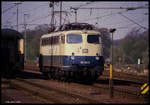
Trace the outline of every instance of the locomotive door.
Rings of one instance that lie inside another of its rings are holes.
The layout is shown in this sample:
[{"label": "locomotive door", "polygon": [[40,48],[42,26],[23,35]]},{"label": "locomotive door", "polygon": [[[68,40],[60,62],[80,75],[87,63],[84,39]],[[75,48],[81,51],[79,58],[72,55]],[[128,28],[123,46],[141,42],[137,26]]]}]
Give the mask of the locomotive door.
[{"label": "locomotive door", "polygon": [[59,37],[59,49],[58,62],[58,67],[61,67],[61,49],[62,51],[61,46],[62,48],[61,41],[61,37]]},{"label": "locomotive door", "polygon": [[50,67],[54,66],[53,65],[53,45],[54,41],[52,36],[51,38],[50,45]]},{"label": "locomotive door", "polygon": [[64,50],[65,39],[65,35],[60,35],[59,40],[59,66],[62,67],[63,66],[63,62]]},{"label": "locomotive door", "polygon": [[87,43],[86,45],[87,39],[87,34],[82,34],[82,42],[83,40],[82,47],[82,52],[81,56],[83,57],[82,60],[84,61],[88,60],[86,58],[88,52]]}]

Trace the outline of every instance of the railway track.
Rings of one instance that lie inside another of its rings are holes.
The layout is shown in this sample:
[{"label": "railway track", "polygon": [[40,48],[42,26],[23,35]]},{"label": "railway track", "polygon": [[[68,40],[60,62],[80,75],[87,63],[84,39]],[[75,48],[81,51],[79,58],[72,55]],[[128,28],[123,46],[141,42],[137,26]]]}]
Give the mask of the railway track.
[{"label": "railway track", "polygon": [[[116,78],[114,78],[114,82],[116,82],[113,90],[114,90],[115,95],[119,95],[123,97],[133,98],[137,100],[143,100],[141,101],[145,102],[144,100],[147,98],[139,96],[138,95],[138,91],[139,91],[142,84],[142,82],[130,80],[124,80]],[[89,97],[94,97],[91,95],[96,95],[100,93],[105,93],[109,95],[109,87],[108,83],[109,79],[107,76],[103,75],[104,76],[100,76],[99,80],[95,83],[92,85],[82,84],[74,82],[69,85],[73,85],[75,87],[80,87],[80,89],[82,88],[86,89],[85,90],[89,88],[92,88],[95,89],[93,90],[98,92],[94,92],[92,94],[92,92],[88,94],[86,94],[86,91],[84,96],[86,96],[86,98],[89,94]],[[93,101],[87,102],[90,103],[94,102],[99,103],[111,103],[113,102],[107,99],[106,101],[103,100],[99,102]],[[38,72],[38,71],[35,66],[34,69],[30,70],[30,67],[27,67],[29,70],[27,70],[35,73]],[[44,86],[40,85],[41,86],[37,85],[36,86],[36,87],[40,87],[45,89],[45,84]],[[77,93],[76,91],[74,92],[73,91],[72,89],[69,94],[73,92],[74,93]],[[45,80],[43,80],[45,81],[49,81],[50,82],[55,80]],[[68,95],[68,94],[67,92],[67,96],[75,96],[73,95]],[[62,84],[63,84],[63,82],[59,82]],[[94,96],[96,100],[97,97]],[[63,92],[59,92],[57,93],[61,93]],[[90,99],[86,99],[84,100],[88,100]],[[54,81],[58,82],[57,81],[57,80]],[[80,92],[79,95],[81,95]],[[78,100],[78,98],[75,99]],[[71,104],[73,102],[72,100]],[[47,90],[49,89],[48,87]],[[59,88],[58,90],[60,91]],[[116,84],[117,82],[117,86]],[[54,89],[56,89],[55,87]],[[58,100],[57,102],[59,102]],[[123,86],[120,86],[121,85]]]},{"label": "railway track", "polygon": [[[119,94],[124,95],[130,97],[128,96],[133,97],[142,97],[138,95],[138,94],[140,90],[140,87],[138,90],[137,88],[127,89],[130,87],[122,87],[124,86],[120,87],[114,86],[113,88],[114,94],[117,94],[115,95]],[[99,89],[103,89],[105,91],[109,91],[109,87],[107,84],[107,86],[99,84],[95,83],[97,84],[95,84],[92,86]]]},{"label": "railway track", "polygon": [[47,103],[49,103],[49,100],[55,103],[59,103],[63,104],[61,103],[69,104],[76,103],[74,104],[83,103],[108,103],[108,101],[106,102],[103,100],[98,100],[94,99],[89,96],[76,93],[77,92],[69,91],[65,91],[62,89],[57,87],[51,86],[47,85],[49,86],[45,85],[47,84],[43,85],[39,84],[34,82],[34,81],[22,79],[16,78],[18,79],[12,80],[11,81],[11,86],[12,84],[15,88],[27,91],[33,95],[35,95],[45,100],[46,100]]},{"label": "railway track", "polygon": [[[114,79],[119,80],[133,82],[140,84],[141,84],[145,83],[149,81],[149,77],[145,76],[139,76],[132,74],[130,74],[122,72],[115,72],[114,70],[113,77]],[[30,64],[25,64],[25,69],[27,69],[35,71],[39,71],[39,69],[37,65],[31,65],[33,64],[28,65]],[[104,70],[103,75],[102,75],[99,77],[106,78],[108,79],[109,77],[109,71],[108,70]]]},{"label": "railway track", "polygon": [[[68,104],[76,103],[74,104],[83,103],[108,103],[114,103],[114,101],[107,99],[99,98],[99,94],[101,94],[101,93],[109,95],[107,86],[101,86],[97,84],[92,85],[92,86],[74,83],[65,83],[52,80],[48,80],[30,79],[23,79],[17,78],[16,80],[12,81],[11,80],[11,85],[18,89],[27,91],[33,95],[39,96],[41,100],[42,99],[46,100],[45,103],[50,103],[52,100],[52,102],[57,103],[70,103]],[[123,94],[125,95],[123,97],[125,98],[127,97],[132,99],[134,98],[137,100],[141,100],[141,102],[144,102],[144,97],[135,97],[135,93],[134,95],[130,93],[124,93],[123,92],[118,90],[118,89],[115,89],[114,92],[116,96],[116,90],[122,95]],[[123,96],[119,97],[117,98],[121,98]],[[81,90],[80,91],[80,92],[77,91]],[[71,88],[73,87],[74,89]],[[84,88],[84,92],[83,90]],[[50,99],[50,102],[49,101]]]},{"label": "railway track", "polygon": [[[115,95],[123,95],[120,97],[129,97],[127,98],[132,97],[130,98],[134,97],[139,98],[143,98],[145,97],[141,97],[139,94],[140,90],[140,88],[142,85],[136,83],[136,84],[129,83],[128,81],[125,83],[120,84],[121,80],[120,79],[118,83],[118,81],[119,80],[114,80],[114,82],[115,82],[113,87],[113,91]],[[77,84],[81,82],[73,83],[77,85],[75,86],[79,86],[80,85],[82,87],[83,85],[87,86],[84,88],[92,88],[90,87],[96,88],[94,89],[100,91],[104,92],[109,95],[109,88],[110,90],[109,85],[109,79],[105,80],[104,78],[100,80],[97,80],[97,82],[93,84],[87,85],[89,84],[84,84],[83,82],[80,84],[79,84]]]},{"label": "railway track", "polygon": [[[148,81],[147,77],[139,76],[128,75],[127,73],[123,74],[125,73],[121,73],[115,72],[113,77],[114,85],[114,89],[113,87],[114,92],[119,94],[122,93],[120,94],[125,94],[137,97],[139,97],[140,88],[144,83],[148,82]],[[108,91],[109,89],[109,74],[108,76],[109,72],[107,70],[106,73],[105,71],[101,77],[100,75],[100,77],[92,86],[96,88],[102,89]],[[117,83],[117,85],[120,84],[118,85],[122,84],[124,86],[116,86]],[[103,83],[105,80],[105,86]],[[38,71],[35,66],[34,69],[36,69]],[[33,68],[32,66],[34,65],[31,65],[32,69]],[[30,69],[30,66],[27,68]]]},{"label": "railway track", "polygon": [[[144,83],[149,81],[149,77],[147,76],[141,76],[133,74],[130,74],[122,72],[115,72],[114,70],[113,74],[113,78],[120,79],[120,80],[124,80],[134,82],[140,83]],[[106,72],[105,70],[102,76],[108,78],[109,76],[109,71],[107,70]]]},{"label": "railway track", "polygon": [[[81,83],[72,82],[70,83],[54,80],[46,80],[42,79],[45,77],[39,72],[30,70],[25,70],[25,72],[20,76],[15,79],[11,80],[10,85],[16,87],[14,88],[19,89],[27,92],[41,100],[44,100],[43,103],[70,103],[68,104],[77,103],[101,103],[124,103],[129,102],[124,100],[121,102],[117,99],[126,98],[131,99],[135,99],[135,101],[140,100],[139,103],[147,103],[147,101],[145,101],[144,97],[138,97],[136,93],[136,91],[133,91],[138,84],[135,84],[133,89],[132,87],[131,91],[130,89],[126,90],[127,86],[129,88],[128,84],[123,85],[125,86],[119,87],[114,86],[115,99],[109,99],[109,93],[108,80],[106,80],[103,78],[104,80],[99,80],[95,83],[93,85],[89,85]],[[101,97],[102,94],[106,94],[104,95],[108,97],[106,98],[104,98],[104,96]],[[129,103],[132,101],[130,99]],[[34,79],[33,77],[34,75]]]}]

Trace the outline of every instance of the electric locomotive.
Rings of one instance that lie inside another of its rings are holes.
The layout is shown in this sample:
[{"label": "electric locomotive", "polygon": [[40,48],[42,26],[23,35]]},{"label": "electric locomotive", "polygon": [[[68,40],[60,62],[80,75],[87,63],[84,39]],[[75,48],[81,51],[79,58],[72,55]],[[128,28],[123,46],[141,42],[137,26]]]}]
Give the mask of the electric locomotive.
[{"label": "electric locomotive", "polygon": [[1,29],[2,32],[1,37],[1,58],[0,62],[1,60],[1,66],[2,64],[1,68],[2,76],[7,77],[11,77],[15,76],[15,74],[21,71],[23,71],[24,67],[24,39],[22,34],[15,30],[11,29]]},{"label": "electric locomotive", "polygon": [[52,33],[41,36],[40,41],[40,49],[39,66],[40,70],[43,74],[49,78],[66,79],[72,78],[77,79],[95,80],[101,75],[104,70],[104,60],[102,51],[103,51],[102,43],[101,38],[101,33],[95,30],[94,29],[92,25],[85,23],[69,23],[71,24],[64,25],[60,27],[53,32]]}]

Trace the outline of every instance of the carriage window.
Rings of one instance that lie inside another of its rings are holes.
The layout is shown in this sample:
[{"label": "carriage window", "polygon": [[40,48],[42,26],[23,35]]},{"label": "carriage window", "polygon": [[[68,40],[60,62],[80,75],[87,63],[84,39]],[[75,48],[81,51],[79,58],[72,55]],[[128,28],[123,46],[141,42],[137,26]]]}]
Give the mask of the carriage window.
[{"label": "carriage window", "polygon": [[71,34],[67,35],[67,42],[70,43],[81,43],[82,41],[82,36],[77,34]]},{"label": "carriage window", "polygon": [[88,43],[92,43],[99,44],[99,35],[88,35],[87,39]]},{"label": "carriage window", "polygon": [[18,39],[18,52],[19,50],[22,54],[24,51],[24,39],[20,39],[19,41]]}]

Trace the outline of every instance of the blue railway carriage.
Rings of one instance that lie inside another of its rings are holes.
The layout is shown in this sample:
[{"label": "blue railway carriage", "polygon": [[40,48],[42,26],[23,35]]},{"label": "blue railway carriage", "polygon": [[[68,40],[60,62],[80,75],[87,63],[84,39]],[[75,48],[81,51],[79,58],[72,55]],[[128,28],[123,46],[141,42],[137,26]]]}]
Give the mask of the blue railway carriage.
[{"label": "blue railway carriage", "polygon": [[70,78],[79,79],[91,79],[95,80],[101,75],[104,70],[104,60],[102,51],[102,47],[101,36],[100,32],[93,30],[64,30],[66,31],[62,31],[54,32],[50,34],[46,34],[41,37],[40,42],[40,53],[39,64],[40,70],[43,74],[49,78],[66,79]]},{"label": "blue railway carriage", "polygon": [[2,76],[7,77],[14,77],[18,72],[23,71],[24,67],[24,39],[22,34],[15,30],[11,29],[1,29],[2,32],[1,37],[1,43],[0,41],[1,45],[0,44],[1,52],[1,60],[0,60],[2,67],[1,65],[1,70]]}]

